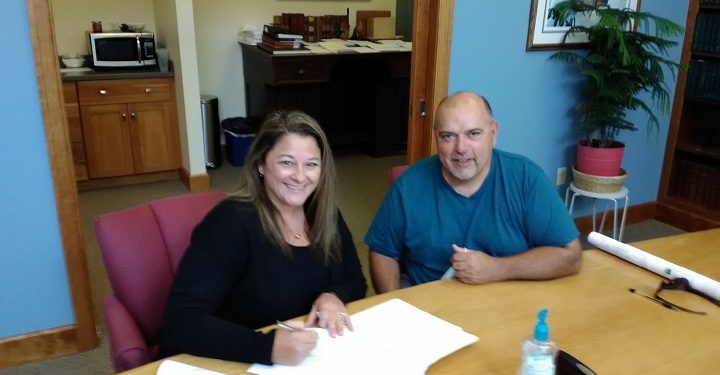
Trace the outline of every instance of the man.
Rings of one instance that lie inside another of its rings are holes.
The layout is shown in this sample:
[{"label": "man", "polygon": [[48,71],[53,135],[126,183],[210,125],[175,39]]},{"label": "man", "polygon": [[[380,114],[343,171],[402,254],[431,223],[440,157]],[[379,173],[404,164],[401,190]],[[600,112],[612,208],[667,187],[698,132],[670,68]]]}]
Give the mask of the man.
[{"label": "man", "polygon": [[537,280],[557,278],[578,272],[581,262],[581,252],[577,229],[554,187],[538,166],[525,157],[495,149],[498,125],[485,98],[471,92],[460,92],[444,99],[438,107],[434,129],[438,154],[419,161],[406,170],[392,186],[365,236],[365,242],[370,248],[370,272],[376,292],[381,293],[400,288],[402,272],[411,285],[440,279],[452,266],[456,279],[468,284],[481,284],[507,280]]}]

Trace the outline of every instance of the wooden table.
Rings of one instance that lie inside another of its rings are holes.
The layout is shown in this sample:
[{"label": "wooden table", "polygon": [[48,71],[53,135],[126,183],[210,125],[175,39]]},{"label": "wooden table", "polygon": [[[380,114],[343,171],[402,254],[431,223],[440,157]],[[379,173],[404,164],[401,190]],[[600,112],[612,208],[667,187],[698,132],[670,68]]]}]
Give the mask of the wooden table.
[{"label": "wooden table", "polygon": [[[435,363],[429,370],[429,374],[515,374],[520,362],[520,342],[532,332],[537,311],[543,306],[549,309],[550,334],[560,347],[583,362],[599,374],[704,374],[720,372],[720,308],[707,301],[688,293],[679,301],[683,306],[707,312],[704,316],[670,310],[629,292],[630,287],[652,294],[662,278],[655,274],[599,250],[585,250],[581,272],[577,275],[557,280],[533,282],[506,282],[472,287],[453,280],[438,281],[360,300],[349,305],[350,312],[357,312],[391,298],[400,298],[443,319],[460,326],[479,337],[479,341]],[[634,243],[636,247],[715,279],[720,279],[720,228]],[[184,355],[172,357],[179,361],[229,374],[244,374],[249,365]],[[130,374],[154,374],[160,362],[155,362],[125,373]]]}]

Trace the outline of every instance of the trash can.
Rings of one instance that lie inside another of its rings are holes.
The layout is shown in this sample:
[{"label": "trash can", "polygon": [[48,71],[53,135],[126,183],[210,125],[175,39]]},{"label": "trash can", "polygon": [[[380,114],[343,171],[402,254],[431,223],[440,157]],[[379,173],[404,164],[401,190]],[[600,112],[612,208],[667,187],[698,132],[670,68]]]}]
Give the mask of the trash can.
[{"label": "trash can", "polygon": [[243,166],[247,152],[255,137],[256,128],[256,121],[242,117],[233,117],[222,120],[221,126],[225,134],[227,158],[230,163],[235,166]]},{"label": "trash can", "polygon": [[218,97],[211,95],[201,95],[201,111],[203,132],[205,163],[207,168],[216,168],[222,165],[219,116],[218,111]]}]

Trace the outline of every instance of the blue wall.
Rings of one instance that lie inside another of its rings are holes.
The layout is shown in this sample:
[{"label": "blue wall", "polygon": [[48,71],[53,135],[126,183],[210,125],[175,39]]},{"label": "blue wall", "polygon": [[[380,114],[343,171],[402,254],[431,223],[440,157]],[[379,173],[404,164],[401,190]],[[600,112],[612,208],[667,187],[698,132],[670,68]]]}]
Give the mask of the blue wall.
[{"label": "blue wall", "polygon": [[0,147],[0,270],[0,338],[70,324],[74,321],[61,242],[38,93],[26,6],[24,1],[10,1],[4,3],[0,18],[2,29],[9,37],[5,39],[0,64],[0,101],[2,108]]},{"label": "blue wall", "polygon": [[[565,64],[546,60],[554,51],[540,51],[526,52],[525,47],[527,38],[530,1],[493,1],[455,0],[450,70],[449,91],[471,90],[485,95],[492,104],[494,114],[500,124],[497,148],[526,155],[538,163],[554,182],[558,167],[571,167],[575,157],[575,143],[578,138],[574,128],[572,109],[579,95],[579,76]],[[637,112],[629,114],[628,119],[638,125],[639,132],[621,134],[619,139],[627,144],[622,166],[630,172],[626,184],[630,191],[630,205],[656,201],[670,114],[656,113],[661,124],[660,132],[649,136],[645,130],[646,116]],[[679,24],[685,25],[689,0],[641,0],[641,9],[669,19]],[[678,46],[671,51],[670,59],[680,61],[682,36]],[[667,80],[673,96],[676,83],[673,76],[669,74]],[[589,207],[576,211],[576,216],[588,215]]]}]

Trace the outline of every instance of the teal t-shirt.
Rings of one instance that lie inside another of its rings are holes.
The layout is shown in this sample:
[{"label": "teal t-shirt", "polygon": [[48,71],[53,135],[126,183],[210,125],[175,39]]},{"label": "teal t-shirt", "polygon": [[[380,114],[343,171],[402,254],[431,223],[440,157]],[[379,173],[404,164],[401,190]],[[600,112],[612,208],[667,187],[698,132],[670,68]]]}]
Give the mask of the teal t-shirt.
[{"label": "teal t-shirt", "polygon": [[539,166],[525,157],[494,149],[489,174],[480,189],[473,196],[465,197],[455,192],[442,176],[440,159],[434,155],[419,161],[406,170],[396,181],[387,194],[364,239],[366,244],[375,251],[384,255],[396,258],[403,254],[408,279],[412,285],[439,279],[449,267],[453,244],[475,250],[480,250],[492,256],[507,256],[523,252],[537,246],[564,246],[579,236],[579,232],[556,190]]}]

